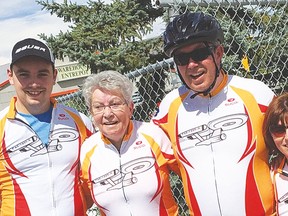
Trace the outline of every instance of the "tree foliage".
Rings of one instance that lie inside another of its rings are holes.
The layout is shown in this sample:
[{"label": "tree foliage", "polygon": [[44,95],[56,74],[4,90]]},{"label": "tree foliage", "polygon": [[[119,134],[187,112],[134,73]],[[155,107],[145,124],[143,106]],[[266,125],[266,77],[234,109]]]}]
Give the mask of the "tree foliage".
[{"label": "tree foliage", "polygon": [[126,72],[153,62],[163,57],[161,53],[155,55],[151,54],[151,50],[159,50],[159,42],[162,38],[156,38],[149,40],[143,40],[143,36],[152,31],[152,25],[156,18],[163,14],[163,9],[152,7],[150,0],[115,0],[110,4],[105,4],[101,0],[95,1],[88,0],[87,5],[79,5],[65,1],[62,3],[50,2],[42,0],[38,0],[37,3],[43,6],[42,10],[48,10],[51,14],[55,14],[65,22],[71,23],[67,32],[60,31],[57,36],[40,34],[40,37],[47,42],[52,49],[56,58],[62,59],[67,55],[70,60],[79,62],[90,67],[93,73],[109,69],[114,69],[122,72]]},{"label": "tree foliage", "polygon": [[[234,25],[229,27],[229,34],[234,26],[235,33],[228,38],[228,44],[232,44],[230,51],[237,50],[234,54],[238,55],[238,59],[242,59],[243,55],[247,55],[250,61],[250,72],[247,72],[242,69],[242,73],[246,76],[256,78],[260,80],[265,80],[269,86],[275,89],[276,93],[280,93],[288,87],[287,84],[288,71],[287,62],[288,56],[286,51],[288,47],[287,42],[288,34],[287,29],[288,11],[286,7],[277,6],[271,7],[257,6],[259,7],[248,7],[236,10],[231,13],[231,8],[227,10],[230,18],[237,17],[239,19],[233,20],[239,27],[239,29],[235,29]],[[241,61],[237,61],[238,65],[240,65]]]}]

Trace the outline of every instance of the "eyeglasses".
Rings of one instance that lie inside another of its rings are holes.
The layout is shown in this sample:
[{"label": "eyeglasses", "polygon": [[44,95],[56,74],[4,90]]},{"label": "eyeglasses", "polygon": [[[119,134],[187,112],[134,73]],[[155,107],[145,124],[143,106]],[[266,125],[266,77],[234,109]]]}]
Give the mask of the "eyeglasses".
[{"label": "eyeglasses", "polygon": [[108,105],[98,104],[93,104],[92,106],[92,110],[94,114],[98,114],[103,113],[106,107],[108,107],[113,111],[118,111],[123,109],[123,105],[127,104],[126,102],[120,101],[118,102],[114,102]]},{"label": "eyeglasses", "polygon": [[288,130],[288,124],[287,126],[283,125],[271,125],[269,128],[270,133],[276,137],[281,137],[285,135],[286,133],[287,128]]},{"label": "eyeglasses", "polygon": [[174,56],[174,60],[177,65],[183,66],[188,64],[190,59],[191,59],[196,62],[197,62],[201,61],[205,59],[210,55],[212,54],[212,52],[211,50],[215,47],[204,47],[191,51],[193,52],[187,53],[182,53],[175,55]]}]

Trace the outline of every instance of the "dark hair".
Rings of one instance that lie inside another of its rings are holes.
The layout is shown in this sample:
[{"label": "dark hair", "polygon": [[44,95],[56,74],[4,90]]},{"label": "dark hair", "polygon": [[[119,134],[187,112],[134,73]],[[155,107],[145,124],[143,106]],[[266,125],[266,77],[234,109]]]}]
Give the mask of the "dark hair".
[{"label": "dark hair", "polygon": [[224,39],[223,32],[219,23],[213,16],[199,12],[191,13],[193,12],[186,12],[182,14],[175,17],[167,26],[163,36],[164,42],[164,51],[167,56],[171,57],[176,50],[186,45],[198,42],[223,43]]},{"label": "dark hair", "polygon": [[284,156],[278,149],[275,144],[271,134],[268,128],[272,125],[278,125],[280,120],[281,124],[285,125],[285,119],[288,115],[288,94],[287,92],[277,97],[274,97],[270,104],[269,105],[267,110],[265,114],[262,130],[263,132],[265,143],[268,149],[270,157],[269,163],[273,166],[272,167],[278,166]]}]

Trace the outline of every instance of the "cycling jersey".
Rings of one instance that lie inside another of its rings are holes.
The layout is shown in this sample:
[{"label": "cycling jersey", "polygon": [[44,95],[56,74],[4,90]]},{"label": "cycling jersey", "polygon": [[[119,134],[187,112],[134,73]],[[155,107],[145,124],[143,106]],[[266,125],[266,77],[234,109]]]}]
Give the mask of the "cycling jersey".
[{"label": "cycling jersey", "polygon": [[121,145],[120,151],[106,138],[99,132],[94,134],[83,143],[80,160],[83,174],[83,180],[89,184],[94,201],[101,211],[101,215],[111,216],[118,215],[129,216],[133,215],[142,216],[154,216],[177,215],[178,209],[177,205],[174,200],[170,187],[168,166],[175,170],[175,159],[173,159],[173,153],[169,139],[159,127],[152,124],[130,120],[128,132],[125,136]]},{"label": "cycling jersey", "polygon": [[174,90],[167,95],[160,104],[158,112],[153,118],[153,122],[161,126],[171,139],[175,156],[178,161],[184,187],[184,193],[191,215],[221,215],[228,216],[243,215],[256,216],[270,215],[274,212],[273,193],[273,187],[269,173],[268,156],[261,131],[264,111],[274,96],[273,92],[263,83],[259,81],[225,74],[223,80],[217,89],[208,96],[199,95],[194,98],[190,97],[195,93],[184,86]]},{"label": "cycling jersey", "polygon": [[40,139],[27,122],[24,117],[15,112],[15,103],[17,99],[13,98],[9,106],[0,112],[0,191],[1,203],[0,201],[1,216],[27,216],[31,215],[38,216],[70,216],[75,215],[79,216],[86,215],[86,203],[83,192],[81,188],[79,174],[80,147],[83,140],[93,132],[93,126],[91,122],[87,117],[73,109],[59,104],[55,100],[51,100],[53,107],[51,125],[48,145],[43,144]]},{"label": "cycling jersey", "polygon": [[272,169],[271,172],[271,173],[273,180],[275,190],[275,194],[277,206],[277,215],[282,215],[280,216],[288,215],[288,170],[288,166],[286,162],[287,159],[284,157],[282,160],[280,166],[279,164],[279,168]]}]

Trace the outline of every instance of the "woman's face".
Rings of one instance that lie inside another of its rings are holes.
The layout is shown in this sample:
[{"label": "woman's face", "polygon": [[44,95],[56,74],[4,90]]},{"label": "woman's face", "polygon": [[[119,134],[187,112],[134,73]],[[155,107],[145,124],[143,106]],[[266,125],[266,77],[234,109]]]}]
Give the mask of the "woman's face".
[{"label": "woman's face", "polygon": [[270,132],[276,146],[283,155],[288,159],[288,117],[284,120],[285,124],[282,124],[282,123],[280,120],[277,125],[271,125],[269,128]]},{"label": "woman's face", "polygon": [[90,111],[93,116],[94,124],[103,134],[106,137],[115,145],[121,145],[123,138],[127,131],[130,120],[133,113],[134,106],[132,101],[129,105],[127,103],[121,94],[113,93],[99,89],[96,89],[92,95]]}]

